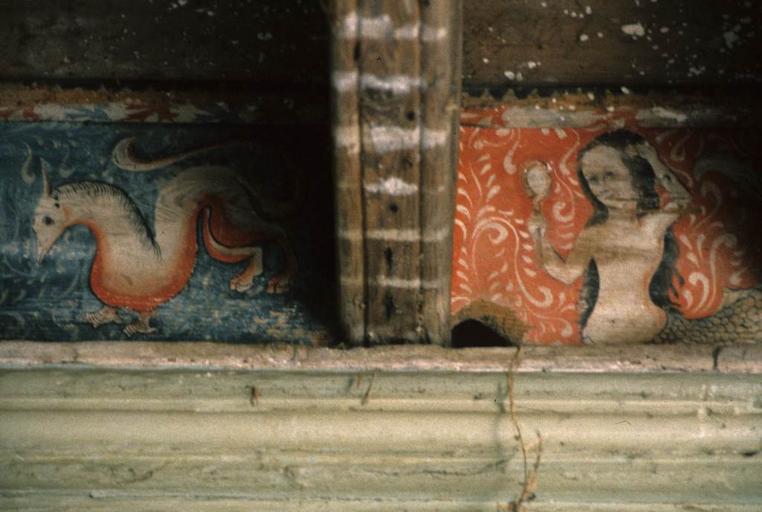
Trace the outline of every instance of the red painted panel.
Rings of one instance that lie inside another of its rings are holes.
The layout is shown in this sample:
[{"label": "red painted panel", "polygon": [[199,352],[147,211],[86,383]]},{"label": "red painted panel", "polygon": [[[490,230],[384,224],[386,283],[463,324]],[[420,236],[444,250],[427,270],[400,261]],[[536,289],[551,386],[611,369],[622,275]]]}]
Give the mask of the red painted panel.
[{"label": "red painted panel", "polygon": [[[760,285],[760,194],[762,186],[758,137],[739,130],[641,128],[633,111],[624,111],[576,128],[507,128],[503,123],[506,109],[464,112],[464,121],[477,119],[489,128],[462,126],[454,235],[452,312],[456,319],[488,317],[515,341],[545,344],[564,344],[647,341],[660,335],[674,323],[710,317],[739,297],[737,290],[748,290]],[[629,179],[607,185],[593,175],[593,159],[609,153],[614,156],[601,173],[630,161]],[[594,218],[596,199],[607,206],[604,220]],[[597,279],[591,279],[590,262],[596,263]],[[588,153],[587,168],[581,165],[584,153]],[[643,154],[654,150],[653,163]],[[631,193],[631,202],[620,200]],[[543,198],[545,179],[549,188]]]}]

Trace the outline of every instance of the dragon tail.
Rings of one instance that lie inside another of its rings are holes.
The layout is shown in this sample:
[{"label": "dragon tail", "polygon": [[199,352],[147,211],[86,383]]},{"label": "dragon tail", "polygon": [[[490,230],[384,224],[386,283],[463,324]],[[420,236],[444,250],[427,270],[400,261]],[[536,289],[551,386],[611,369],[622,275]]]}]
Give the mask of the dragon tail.
[{"label": "dragon tail", "polygon": [[131,172],[147,172],[156,170],[204,153],[231,145],[236,143],[235,141],[219,143],[164,157],[152,160],[143,159],[137,156],[135,152],[135,137],[128,137],[118,142],[113,151],[112,158],[115,165],[123,170]]}]

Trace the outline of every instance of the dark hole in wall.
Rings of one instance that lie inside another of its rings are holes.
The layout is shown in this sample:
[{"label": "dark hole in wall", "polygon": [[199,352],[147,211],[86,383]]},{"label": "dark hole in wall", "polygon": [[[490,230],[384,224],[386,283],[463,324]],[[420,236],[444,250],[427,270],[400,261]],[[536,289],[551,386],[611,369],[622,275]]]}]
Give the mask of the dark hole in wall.
[{"label": "dark hole in wall", "polygon": [[506,337],[502,336],[497,331],[477,320],[469,319],[459,323],[453,327],[452,332],[451,344],[452,348],[489,347],[516,346],[516,344]]}]

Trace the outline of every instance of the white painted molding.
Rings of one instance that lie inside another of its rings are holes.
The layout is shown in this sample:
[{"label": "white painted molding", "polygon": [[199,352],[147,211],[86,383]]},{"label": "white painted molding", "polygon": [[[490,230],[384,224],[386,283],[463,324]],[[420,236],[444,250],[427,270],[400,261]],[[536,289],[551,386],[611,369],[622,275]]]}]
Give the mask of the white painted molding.
[{"label": "white painted molding", "polygon": [[[102,343],[64,344],[0,343],[0,500],[0,509],[69,510],[322,510],[494,511],[518,495],[524,472],[515,426],[509,414],[508,373],[516,353],[513,349],[444,350],[433,347],[387,347],[371,350],[339,350],[200,344]],[[538,484],[526,511],[674,511],[687,509],[749,512],[760,508],[762,384],[757,347],[729,347],[719,351],[697,346],[600,349],[597,359],[591,349],[527,349],[513,377],[515,411],[532,461],[537,448],[536,431],[543,439]]]},{"label": "white painted molding", "polygon": [[[142,369],[146,368],[353,371],[445,371],[502,372],[512,366],[516,348],[472,348],[455,350],[423,345],[383,346],[347,350],[299,346],[283,344],[255,345],[199,342],[52,342],[0,341],[0,367],[13,368],[43,367],[51,365],[82,365],[109,368]],[[523,348],[517,372],[580,372],[589,373],[612,372],[693,372],[762,373],[762,344],[754,345],[747,344],[717,346],[686,343],[671,345],[597,346],[565,347],[561,346],[528,346]]]}]

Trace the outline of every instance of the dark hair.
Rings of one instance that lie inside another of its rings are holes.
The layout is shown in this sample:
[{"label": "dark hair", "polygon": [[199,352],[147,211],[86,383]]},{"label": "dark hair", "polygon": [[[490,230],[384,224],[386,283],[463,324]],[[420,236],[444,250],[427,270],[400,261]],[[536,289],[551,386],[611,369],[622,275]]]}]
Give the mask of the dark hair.
[{"label": "dark hair", "polygon": [[583,281],[578,300],[577,307],[580,314],[579,319],[580,328],[584,328],[590,316],[597,301],[600,284],[599,279],[599,274],[595,260],[591,259],[583,276]]},{"label": "dark hair", "polygon": [[649,210],[659,209],[659,198],[655,186],[656,180],[654,171],[650,163],[645,159],[639,156],[632,156],[627,153],[627,148],[648,142],[641,136],[626,130],[617,130],[602,134],[594,139],[586,146],[579,151],[577,162],[577,177],[583,192],[593,205],[594,211],[587,224],[589,226],[602,223],[608,218],[608,207],[601,202],[593,193],[582,170],[582,159],[586,153],[595,148],[601,146],[610,147],[618,151],[622,162],[629,172],[632,184],[638,195],[637,207],[638,213],[642,214]]},{"label": "dark hair", "polygon": [[[605,222],[608,218],[608,207],[594,195],[582,171],[582,158],[589,151],[600,146],[610,147],[618,151],[623,164],[629,171],[633,186],[638,195],[637,210],[639,215],[659,208],[660,200],[656,190],[656,178],[652,166],[644,157],[628,155],[627,148],[648,142],[641,135],[625,130],[618,130],[601,134],[579,151],[577,162],[577,174],[579,183],[585,195],[593,205],[594,211],[586,226],[591,226]],[[677,273],[675,265],[679,253],[676,239],[670,226],[664,234],[664,252],[660,263],[649,284],[649,296],[653,303],[665,310],[676,310],[675,305],[669,295],[670,290],[676,292],[673,282],[674,278],[682,281],[682,277]],[[580,310],[580,325],[584,327],[596,304],[600,285],[597,265],[593,257],[585,272],[578,305]]]},{"label": "dark hair", "polygon": [[649,295],[654,304],[669,312],[678,312],[678,306],[670,296],[670,291],[677,295],[678,291],[674,284],[675,279],[682,285],[685,281],[681,274],[677,270],[676,265],[679,254],[678,243],[671,227],[665,231],[663,243],[663,256],[659,266],[653,276],[649,284]]}]

